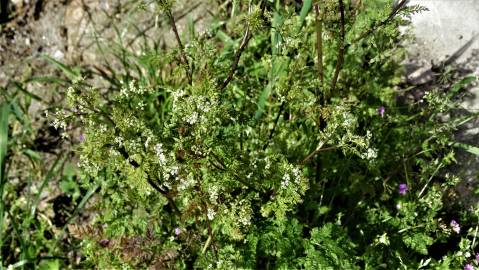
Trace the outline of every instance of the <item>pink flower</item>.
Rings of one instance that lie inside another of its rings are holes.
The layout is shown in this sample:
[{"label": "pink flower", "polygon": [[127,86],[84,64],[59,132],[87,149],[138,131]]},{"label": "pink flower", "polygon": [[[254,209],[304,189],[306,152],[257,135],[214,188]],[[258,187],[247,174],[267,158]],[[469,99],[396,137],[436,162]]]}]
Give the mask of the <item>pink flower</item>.
[{"label": "pink flower", "polygon": [[399,183],[398,193],[402,195],[405,195],[406,194],[408,189],[409,189],[407,185],[408,184],[402,183],[400,185]]},{"label": "pink flower", "polygon": [[382,117],[384,117],[385,112],[385,108],[384,106],[380,106],[377,110],[378,114]]},{"label": "pink flower", "polygon": [[460,233],[460,226],[455,220],[451,220],[450,225],[452,228],[452,230],[458,234]]},{"label": "pink flower", "polygon": [[175,233],[177,236],[181,234],[182,230],[178,227],[176,228],[175,229]]},{"label": "pink flower", "polygon": [[475,258],[476,261],[479,265],[479,253],[476,253]]},{"label": "pink flower", "polygon": [[464,270],[474,270],[474,268],[471,264],[467,264],[464,266]]}]

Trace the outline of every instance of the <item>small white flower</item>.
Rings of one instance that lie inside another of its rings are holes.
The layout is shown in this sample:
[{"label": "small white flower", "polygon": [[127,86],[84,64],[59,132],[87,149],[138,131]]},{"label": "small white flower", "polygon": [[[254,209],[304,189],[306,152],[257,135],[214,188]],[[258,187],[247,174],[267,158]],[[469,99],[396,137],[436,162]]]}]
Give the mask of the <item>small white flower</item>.
[{"label": "small white flower", "polygon": [[215,203],[217,201],[219,192],[219,188],[216,186],[214,186],[209,189],[209,196],[210,202]]},{"label": "small white flower", "polygon": [[197,112],[193,112],[191,115],[186,118],[186,122],[192,125],[195,124],[198,120],[198,116],[199,116]]},{"label": "small white flower", "polygon": [[165,156],[163,151],[162,144],[160,143],[155,145],[155,151],[157,156],[159,160],[160,165],[162,165],[166,164],[166,156]]},{"label": "small white flower", "polygon": [[378,154],[376,149],[372,148],[368,148],[367,152],[362,154],[361,157],[361,158],[369,160],[373,160],[373,159],[377,158],[377,154]]},{"label": "small white flower", "polygon": [[128,89],[124,87],[122,88],[121,88],[120,92],[120,96],[126,98],[128,97]]},{"label": "small white flower", "polygon": [[150,136],[149,138],[148,136],[144,144],[145,148],[148,149],[149,144],[151,140]]},{"label": "small white flower", "polygon": [[173,99],[174,103],[175,102],[181,97],[185,94],[184,90],[180,89],[172,93]]},{"label": "small white flower", "polygon": [[209,208],[208,208],[207,212],[207,216],[209,220],[213,220],[216,213],[213,209]]},{"label": "small white flower", "polygon": [[115,138],[115,143],[117,143],[120,147],[123,146],[124,142],[123,138],[120,136],[119,136]]},{"label": "small white flower", "polygon": [[267,157],[265,160],[266,165],[265,163],[265,170],[269,170],[271,166],[271,163],[269,159]]},{"label": "small white flower", "polygon": [[285,188],[289,185],[290,181],[290,176],[289,174],[285,174],[283,177],[281,184],[282,189],[283,188]]}]

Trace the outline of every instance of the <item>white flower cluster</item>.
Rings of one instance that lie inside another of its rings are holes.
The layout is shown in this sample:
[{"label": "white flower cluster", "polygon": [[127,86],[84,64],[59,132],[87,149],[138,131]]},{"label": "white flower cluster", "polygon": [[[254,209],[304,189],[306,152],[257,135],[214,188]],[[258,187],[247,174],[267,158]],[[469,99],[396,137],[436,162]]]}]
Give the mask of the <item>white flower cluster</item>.
[{"label": "white flower cluster", "polygon": [[365,138],[365,142],[367,146],[367,148],[366,152],[362,153],[360,156],[362,159],[373,160],[377,158],[378,154],[378,150],[370,146],[371,144],[372,134],[370,130],[367,130]]},{"label": "white flower cluster", "polygon": [[216,213],[212,208],[208,208],[207,211],[207,216],[209,220],[213,220],[216,214]]},{"label": "white flower cluster", "polygon": [[114,139],[115,143],[119,145],[121,148],[124,144],[124,141],[123,137],[119,136]]},{"label": "white flower cluster", "polygon": [[160,165],[165,165],[166,163],[166,157],[164,153],[163,146],[161,143],[155,145],[154,149]]},{"label": "white flower cluster", "polygon": [[444,93],[436,89],[437,90],[430,91],[426,91],[423,97],[423,99],[427,101],[430,106],[436,108],[441,112],[443,112],[447,111],[448,107],[450,107],[452,103],[446,96]]},{"label": "white flower cluster", "polygon": [[69,87],[68,88],[66,92],[67,96],[67,98],[70,100],[74,100],[76,96],[75,95],[75,89],[71,86]]},{"label": "white flower cluster", "polygon": [[290,166],[286,172],[283,176],[281,183],[281,187],[285,189],[286,188],[288,187],[291,181],[291,177],[290,173],[292,174],[293,180],[295,184],[300,184],[301,180],[301,170],[297,167],[293,167],[293,165],[290,165]]},{"label": "white flower cluster", "polygon": [[290,176],[287,172],[285,175],[284,173],[281,183],[281,187],[285,189],[289,185],[290,181]]},{"label": "white flower cluster", "polygon": [[378,154],[377,150],[374,148],[368,148],[367,151],[368,152],[362,153],[360,157],[363,159],[372,160],[376,159]]},{"label": "white flower cluster", "polygon": [[190,175],[192,174],[188,175],[186,179],[181,178],[179,179],[179,183],[178,188],[177,186],[178,191],[183,191],[194,185],[194,179],[192,175]]},{"label": "white flower cluster", "polygon": [[58,128],[65,129],[66,127],[66,122],[62,120],[58,119],[54,119],[51,124],[55,129],[60,129]]},{"label": "white flower cluster", "polygon": [[215,185],[215,186],[210,187],[208,190],[209,195],[209,199],[211,203],[216,203],[217,199],[218,199],[219,191],[219,187]]},{"label": "white flower cluster", "polygon": [[338,146],[346,153],[352,153],[363,159],[372,160],[376,159],[378,155],[378,150],[372,147],[372,133],[368,130],[365,136],[356,134],[356,130],[358,125],[358,119],[350,112],[349,112],[347,107],[337,106],[331,115],[329,123],[326,129],[325,136],[330,143]]},{"label": "white flower cluster", "polygon": [[[65,119],[67,118],[67,114],[65,111],[58,109],[57,108],[53,116],[54,118],[51,124],[55,129],[60,129],[58,128],[65,129],[66,127],[66,123]],[[48,112],[47,115],[48,117]]]},{"label": "white flower cluster", "polygon": [[198,122],[205,122],[206,120],[205,116],[202,114],[210,112],[210,110],[213,104],[209,101],[208,101],[206,97],[202,96],[196,96],[194,97],[188,98],[187,103],[192,104],[194,107],[196,104],[196,109],[189,115],[185,118],[185,121],[191,125],[195,124]]},{"label": "white flower cluster", "polygon": [[177,176],[178,176],[179,172],[179,167],[174,165],[175,166],[167,166],[164,171],[163,173],[164,179],[168,181],[168,180],[173,179]]},{"label": "white flower cluster", "polygon": [[188,124],[192,125],[196,123],[197,123],[199,116],[197,112],[195,110],[194,112],[185,118],[185,120]]},{"label": "white flower cluster", "polygon": [[139,101],[141,102],[138,102],[136,108],[140,110],[144,110],[144,109],[146,105],[143,101]]},{"label": "white flower cluster", "polygon": [[197,145],[193,145],[191,148],[191,152],[192,150],[194,154],[199,156],[203,156],[204,154],[204,152],[201,147]]},{"label": "white flower cluster", "polygon": [[[132,80],[127,86],[120,89],[120,97],[124,98],[128,98],[131,95],[141,95],[147,92],[147,89],[141,86],[137,87],[135,84],[135,81]],[[122,81],[121,83],[123,83]]]},{"label": "white flower cluster", "polygon": [[241,208],[240,206],[239,211],[238,216],[239,214],[238,220],[242,225],[247,226],[251,225],[251,222],[252,212],[250,208],[242,203],[241,204]]},{"label": "white flower cluster", "polygon": [[83,155],[81,155],[78,162],[78,167],[83,169],[84,171],[90,175],[95,176],[96,176],[101,169],[97,162],[92,162],[87,156]]},{"label": "white flower cluster", "polygon": [[271,167],[271,162],[269,158],[267,156],[265,159],[265,170],[269,170]]},{"label": "white flower cluster", "polygon": [[205,123],[208,118],[204,115],[210,112],[212,107],[217,103],[209,100],[207,96],[197,95],[187,95],[183,89],[179,89],[175,91],[171,91],[171,95],[173,100],[172,105],[173,114],[178,116],[178,120],[188,123],[190,125],[194,125],[200,123]]},{"label": "white flower cluster", "polygon": [[342,125],[347,128],[356,126],[357,122],[357,120],[351,113],[347,112],[343,112],[342,116],[344,121],[343,121]]},{"label": "white flower cluster", "polygon": [[176,90],[178,91],[172,92],[173,102],[173,107],[177,101],[178,103],[179,98],[183,97],[185,95],[185,91],[181,89]]},{"label": "white flower cluster", "polygon": [[211,107],[213,104],[209,101],[208,101],[206,97],[202,96],[198,96],[196,99],[196,104],[198,109],[203,112],[206,113],[210,111]]}]

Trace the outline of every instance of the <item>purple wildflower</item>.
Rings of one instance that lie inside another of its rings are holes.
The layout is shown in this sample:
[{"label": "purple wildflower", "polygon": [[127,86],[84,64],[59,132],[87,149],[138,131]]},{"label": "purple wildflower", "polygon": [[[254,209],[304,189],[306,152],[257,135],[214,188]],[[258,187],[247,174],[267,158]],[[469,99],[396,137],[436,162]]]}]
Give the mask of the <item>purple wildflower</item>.
[{"label": "purple wildflower", "polygon": [[177,236],[181,234],[182,230],[178,227],[176,228],[175,229],[175,233]]},{"label": "purple wildflower", "polygon": [[385,108],[384,106],[380,106],[377,110],[378,114],[382,117],[384,117],[385,112]]},{"label": "purple wildflower", "polygon": [[405,195],[407,192],[409,188],[408,188],[407,184],[403,183],[401,183],[400,185],[399,183],[398,193],[402,195]]},{"label": "purple wildflower", "polygon": [[85,141],[85,135],[84,134],[80,134],[79,137],[79,141],[81,142]]},{"label": "purple wildflower", "polygon": [[474,270],[474,268],[471,264],[467,264],[464,266],[464,270]]},{"label": "purple wildflower", "polygon": [[476,261],[479,265],[479,253],[476,253],[475,258]]},{"label": "purple wildflower", "polygon": [[460,233],[460,226],[455,220],[451,220],[450,225],[452,228],[452,230],[458,234]]},{"label": "purple wildflower", "polygon": [[98,243],[103,247],[107,247],[109,245],[110,241],[107,239],[101,239]]}]

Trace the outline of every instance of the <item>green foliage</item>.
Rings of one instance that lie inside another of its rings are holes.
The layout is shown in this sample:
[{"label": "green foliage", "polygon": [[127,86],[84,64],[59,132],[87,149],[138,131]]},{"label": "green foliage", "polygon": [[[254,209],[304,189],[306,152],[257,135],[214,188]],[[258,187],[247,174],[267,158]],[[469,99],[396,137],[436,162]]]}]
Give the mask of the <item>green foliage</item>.
[{"label": "green foliage", "polygon": [[[453,96],[439,89],[428,92],[420,103],[399,102],[397,88],[402,72],[399,64],[405,52],[398,44],[402,36],[397,27],[411,14],[422,10],[418,7],[391,7],[390,2],[377,0],[360,4],[347,1],[321,1],[321,18],[314,11],[318,2],[305,1],[303,6],[286,5],[280,1],[235,1],[231,10],[225,9],[215,17],[210,30],[198,35],[191,26],[187,45],[169,49],[147,48],[140,58],[120,47],[126,57],[121,60],[126,70],[122,76],[107,78],[111,85],[107,90],[90,86],[87,79],[76,80],[67,91],[68,109],[56,112],[55,124],[61,127],[72,121],[80,121],[84,128],[85,141],[81,149],[80,164],[89,181],[83,184],[91,188],[98,183],[101,200],[97,205],[98,216],[90,227],[78,229],[84,241],[85,267],[136,269],[149,266],[178,269],[254,269],[405,269],[427,267],[460,267],[468,260],[458,254],[458,234],[450,223],[453,216],[465,228],[478,220],[467,216],[445,204],[458,178],[443,173],[443,169],[454,163],[454,152],[450,149],[452,133],[459,122],[443,122],[441,117],[456,107]],[[475,247],[475,235],[463,233],[459,251],[472,253]],[[171,1],[159,1],[159,9],[171,16]],[[433,245],[442,243],[452,249],[438,250]],[[128,72],[136,60],[135,76]],[[317,49],[318,38],[323,44],[321,51]],[[323,24],[319,38],[317,23]],[[462,88],[463,80],[452,91]]]},{"label": "green foliage", "polygon": [[[0,193],[2,198],[0,212],[0,269],[7,269],[59,269],[68,264],[65,259],[70,256],[69,252],[78,248],[79,241],[72,239],[67,243],[63,237],[62,231],[66,231],[66,225],[62,219],[67,219],[72,222],[84,206],[75,202],[85,199],[84,192],[78,185],[76,168],[68,159],[72,156],[70,151],[56,151],[55,142],[44,129],[38,128],[40,124],[30,113],[34,106],[38,106],[45,101],[40,97],[27,91],[25,85],[18,82],[14,82],[1,89],[3,101],[0,107],[0,156],[1,172]],[[58,198],[71,198],[71,209],[61,207],[66,205],[60,203],[53,206]],[[65,192],[59,196],[54,195],[57,181],[61,181]],[[48,129],[48,125],[43,127]]]}]

